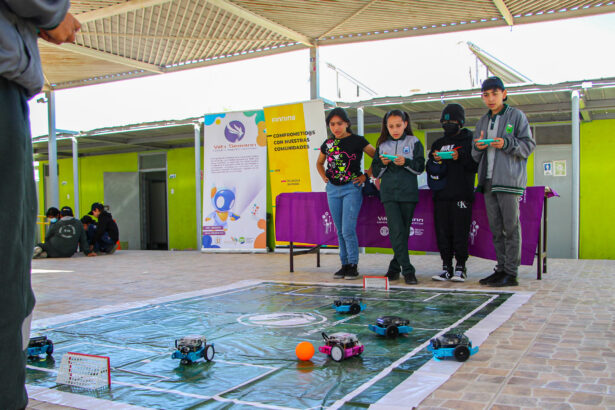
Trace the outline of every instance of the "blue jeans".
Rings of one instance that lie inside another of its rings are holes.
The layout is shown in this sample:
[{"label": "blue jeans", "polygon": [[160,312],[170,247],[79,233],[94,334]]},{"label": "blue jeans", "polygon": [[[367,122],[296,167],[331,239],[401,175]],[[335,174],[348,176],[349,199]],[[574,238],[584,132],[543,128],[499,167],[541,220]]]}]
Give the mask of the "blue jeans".
[{"label": "blue jeans", "polygon": [[94,251],[97,252],[106,252],[110,251],[113,247],[114,243],[107,232],[105,232],[99,241],[94,243]]},{"label": "blue jeans", "polygon": [[326,186],[327,198],[330,211],[337,231],[340,253],[340,257],[342,265],[351,264],[357,264],[359,256],[358,247],[358,240],[356,230],[357,221],[363,198],[361,186],[350,183],[341,186],[335,185],[329,182]]},{"label": "blue jeans", "polygon": [[89,245],[93,245],[94,243],[94,239],[96,232],[96,226],[92,224],[89,224],[86,233],[87,240]]}]

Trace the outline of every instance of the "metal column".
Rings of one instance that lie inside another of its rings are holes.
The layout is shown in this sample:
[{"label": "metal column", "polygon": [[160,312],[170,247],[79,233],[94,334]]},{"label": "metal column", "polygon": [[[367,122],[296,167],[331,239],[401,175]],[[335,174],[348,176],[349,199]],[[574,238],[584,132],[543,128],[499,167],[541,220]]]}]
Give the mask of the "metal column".
[{"label": "metal column", "polygon": [[579,118],[580,112],[580,97],[578,91],[573,91],[571,95],[571,106],[572,116],[571,120],[572,132],[572,254],[573,258],[578,259],[579,255],[579,246],[580,192],[580,122]]},{"label": "metal column", "polygon": [[[364,136],[364,108],[362,107],[358,107],[357,110],[357,129],[358,135],[363,136]],[[364,168],[364,160],[365,156],[363,154],[361,161],[361,165],[363,171]]]},{"label": "metal column", "polygon": [[200,132],[201,128],[200,123],[194,123],[194,136],[195,158],[195,175],[196,209],[196,221],[197,245],[196,249],[200,249],[202,240],[201,238],[202,234],[201,205],[201,166],[200,155],[201,151],[200,146]]},{"label": "metal column", "polygon": [[[363,136],[364,136],[364,108],[362,107],[358,107],[357,110],[357,129],[358,135]],[[365,156],[364,154],[361,158],[361,171],[362,173],[365,168]],[[360,251],[361,254],[366,254],[365,247],[362,247],[361,246]]]},{"label": "metal column", "polygon": [[317,46],[315,46],[310,48],[310,99],[316,99],[320,98],[320,94],[319,83],[320,79],[319,72],[319,51]]},{"label": "metal column", "polygon": [[74,213],[75,217],[79,219],[81,215],[79,205],[79,181],[78,158],[78,143],[77,139],[74,135],[72,138],[72,149],[73,169],[74,199]]},{"label": "metal column", "polygon": [[48,107],[48,133],[49,137],[48,142],[48,158],[49,174],[50,198],[46,198],[48,207],[54,207],[59,208],[59,196],[58,179],[57,156],[55,105],[55,92],[52,90],[46,92]]}]

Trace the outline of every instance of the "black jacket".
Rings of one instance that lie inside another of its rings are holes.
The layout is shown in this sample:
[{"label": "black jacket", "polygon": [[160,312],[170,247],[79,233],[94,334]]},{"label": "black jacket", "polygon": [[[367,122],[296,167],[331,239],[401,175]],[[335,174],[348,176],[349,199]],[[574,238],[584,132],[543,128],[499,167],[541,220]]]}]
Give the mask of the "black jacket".
[{"label": "black jacket", "polygon": [[462,128],[459,134],[455,136],[444,136],[438,139],[432,144],[426,169],[427,173],[430,174],[430,166],[434,161],[432,152],[437,151],[448,151],[456,149],[459,155],[458,160],[447,159],[443,161],[447,164],[446,185],[442,190],[433,191],[433,200],[474,201],[474,188],[475,176],[479,165],[472,159],[472,145],[473,133],[466,128]]},{"label": "black jacket", "polygon": [[116,223],[109,212],[103,210],[99,216],[98,219],[97,229],[94,238],[93,243],[99,242],[106,231],[109,235],[113,243],[116,243],[119,239],[119,231],[118,227]]}]

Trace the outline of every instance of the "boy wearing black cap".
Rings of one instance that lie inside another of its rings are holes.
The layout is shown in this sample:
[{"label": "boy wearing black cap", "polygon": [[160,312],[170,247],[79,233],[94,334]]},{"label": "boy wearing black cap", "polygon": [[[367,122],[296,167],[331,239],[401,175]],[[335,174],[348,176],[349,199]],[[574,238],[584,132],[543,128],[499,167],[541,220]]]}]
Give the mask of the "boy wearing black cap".
[{"label": "boy wearing black cap", "polygon": [[60,210],[55,207],[51,207],[47,210],[46,215],[46,217],[49,221],[50,225],[56,222],[61,218],[60,214]]},{"label": "boy wearing black cap", "polygon": [[507,92],[501,79],[497,77],[489,77],[482,84],[482,98],[489,110],[476,124],[472,155],[479,164],[478,175],[478,191],[483,191],[489,223],[497,258],[497,264],[493,274],[480,280],[480,284],[497,287],[518,285],[517,276],[521,258],[521,230],[519,218],[519,196],[523,194],[527,181],[526,167],[528,158],[535,148],[535,142],[532,137],[530,126],[523,112],[504,103],[507,99]]},{"label": "boy wearing black cap", "polygon": [[84,215],[81,219],[81,223],[83,224],[83,228],[86,234],[87,239],[89,245],[93,245],[97,226],[96,222],[92,219],[92,217],[88,215]]},{"label": "boy wearing black cap", "polygon": [[103,205],[100,203],[94,202],[91,207],[91,211],[87,214],[95,216],[98,221],[96,231],[94,235],[93,242],[90,246],[90,249],[94,251],[110,254],[114,253],[117,248],[117,243],[119,239],[119,229],[111,214],[105,210]]},{"label": "boy wearing black cap", "polygon": [[37,244],[34,249],[33,258],[43,258],[47,257],[52,258],[71,257],[77,250],[78,244],[82,252],[88,256],[97,256],[90,252],[85,232],[80,221],[73,217],[73,212],[70,207],[66,206],[60,209],[61,219],[50,226],[45,238],[45,243]]},{"label": "boy wearing black cap", "polygon": [[[468,258],[468,243],[472,214],[472,205],[474,198],[474,181],[477,168],[477,164],[472,157],[472,132],[466,128],[462,128],[465,122],[465,113],[463,107],[458,104],[449,104],[443,109],[440,121],[444,130],[444,136],[435,141],[431,147],[426,168],[428,175],[428,181],[434,202],[434,221],[438,246],[443,263],[442,272],[432,277],[432,280],[464,282],[467,275],[465,264]],[[453,271],[453,256],[456,261]],[[445,152],[452,157],[445,157]]]}]

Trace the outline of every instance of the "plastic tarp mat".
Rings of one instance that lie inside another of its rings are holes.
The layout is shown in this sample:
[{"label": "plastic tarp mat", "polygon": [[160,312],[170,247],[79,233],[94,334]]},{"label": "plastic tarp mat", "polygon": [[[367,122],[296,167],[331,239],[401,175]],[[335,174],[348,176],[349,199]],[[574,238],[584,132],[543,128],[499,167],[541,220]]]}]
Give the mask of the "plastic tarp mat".
[{"label": "plastic tarp mat", "polygon": [[[423,288],[393,288],[387,291],[342,284],[291,284],[272,282],[245,281],[234,285],[101,309],[33,322],[33,333],[46,336],[54,342],[54,356],[28,360],[27,383],[32,397],[57,404],[76,405],[91,400],[151,408],[340,408],[388,407],[416,405],[449,377],[462,364],[454,361],[435,362],[425,348],[431,338],[451,330],[473,334],[473,345],[478,345],[532,295],[511,292],[453,291]],[[70,351],[111,357],[111,388],[89,390],[56,384],[55,380],[62,354]],[[215,347],[215,358],[210,362],[200,360],[186,366],[171,357],[175,340],[187,335],[204,335]],[[322,333],[353,332],[365,347],[363,354],[337,362],[317,350],[324,344]],[[367,327],[382,315],[394,315],[409,319],[414,331],[394,339],[388,339],[371,332]],[[334,300],[343,296],[360,296],[368,307],[358,315],[338,314],[332,306]],[[310,341],[317,352],[310,361],[299,361],[295,355],[295,346],[302,341]]]}]

